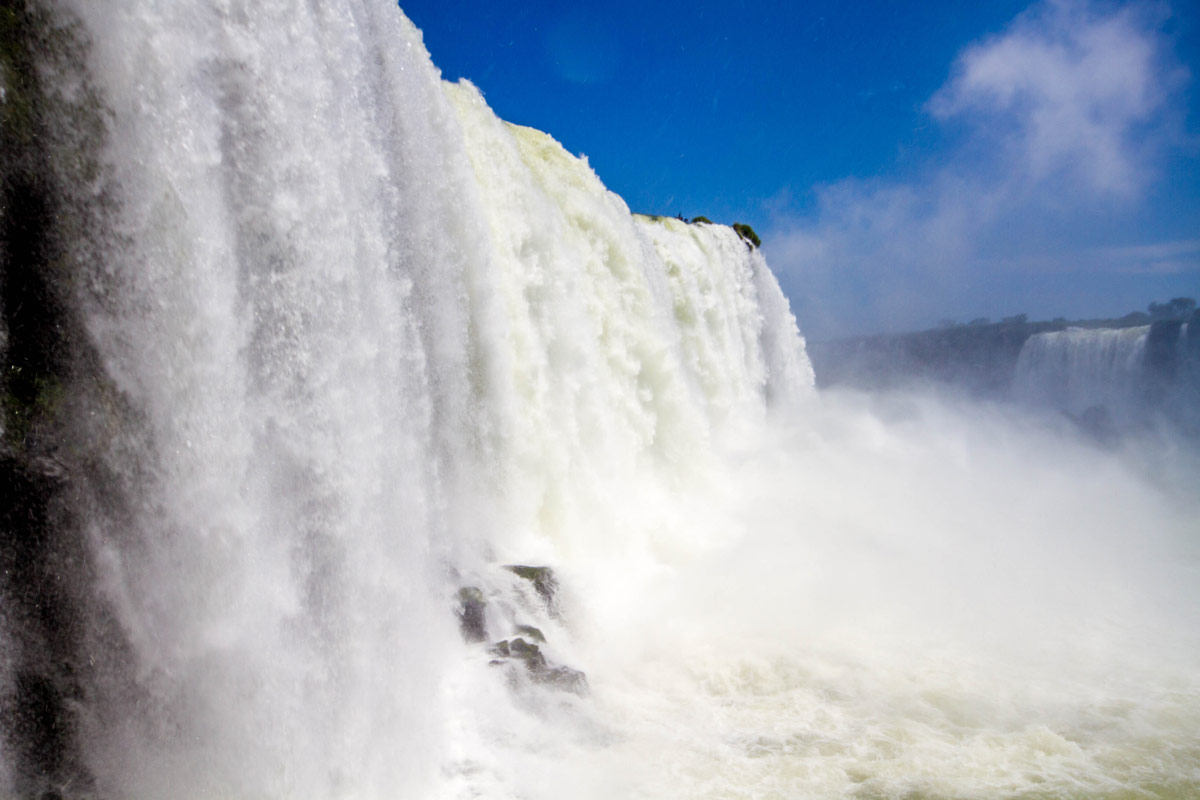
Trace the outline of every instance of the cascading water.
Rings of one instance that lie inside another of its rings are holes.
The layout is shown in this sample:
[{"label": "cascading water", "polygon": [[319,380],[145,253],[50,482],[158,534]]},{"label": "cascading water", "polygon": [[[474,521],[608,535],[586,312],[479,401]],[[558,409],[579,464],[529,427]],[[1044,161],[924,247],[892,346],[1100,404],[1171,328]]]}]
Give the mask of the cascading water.
[{"label": "cascading water", "polygon": [[[472,86],[442,84],[411,24],[389,4],[58,0],[4,11],[4,474],[8,481],[0,638],[0,793],[16,797],[181,798],[1186,797],[1200,787],[1200,695],[1191,471],[1164,488],[1111,453],[1004,416],[921,399],[818,398],[797,326],[762,256],[726,227],[637,216],[548,135],[498,121]],[[540,661],[515,661],[516,635],[541,642]]]},{"label": "cascading water", "polygon": [[1040,403],[1078,415],[1090,408],[1103,407],[1122,417],[1127,417],[1140,403],[1146,375],[1144,360],[1149,325],[1122,329],[1096,329],[1070,328],[1064,331],[1036,334],[1026,342],[1019,356],[1013,384],[1014,395],[1027,402]]},{"label": "cascading water", "polygon": [[[74,663],[54,680],[88,701],[55,712],[81,767],[105,795],[164,797],[186,787],[197,796],[326,796],[366,794],[383,784],[405,793],[425,785],[436,757],[411,730],[432,727],[440,659],[455,635],[437,592],[456,522],[450,493],[472,405],[467,294],[473,271],[485,265],[482,233],[472,227],[471,192],[460,135],[415,32],[391,7],[299,8],[289,3],[209,6],[168,3],[59,5],[44,26],[62,26],[68,47],[87,47],[87,74],[54,76],[63,95],[85,78],[99,97],[106,125],[95,183],[114,220],[80,261],[73,300],[104,379],[129,413],[122,431],[92,411],[73,426],[110,426],[93,434],[123,480],[120,521],[89,505],[78,507],[93,593],[75,613],[106,622],[105,640],[78,645],[74,659],[119,653],[76,690]],[[63,792],[75,776],[63,766],[44,778]]]},{"label": "cascading water", "polygon": [[1179,321],[1161,321],[1152,325],[1117,329],[1071,329],[1034,335],[1027,340],[1019,355],[1012,387],[1014,398],[1028,405],[1054,408],[1099,429],[1121,430],[1150,423],[1168,423],[1176,432],[1194,437],[1200,433],[1200,413],[1195,410],[1200,391],[1200,339],[1189,333],[1195,325]]}]

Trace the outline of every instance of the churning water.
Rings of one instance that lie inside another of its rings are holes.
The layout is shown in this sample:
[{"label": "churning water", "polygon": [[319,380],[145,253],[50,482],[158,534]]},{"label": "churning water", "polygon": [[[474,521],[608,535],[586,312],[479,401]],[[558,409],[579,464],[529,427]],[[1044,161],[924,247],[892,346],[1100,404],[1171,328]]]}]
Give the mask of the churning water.
[{"label": "churning water", "polygon": [[[1200,543],[1195,459],[1155,442],[1102,448],[1055,422],[923,395],[817,394],[798,328],[763,258],[726,227],[639,217],[548,135],[498,121],[471,84],[443,84],[412,25],[388,2],[58,0],[31,18],[51,46],[39,76],[60,130],[84,113],[100,121],[94,138],[53,137],[46,177],[70,214],[67,290],[88,369],[71,372],[55,456],[56,545],[38,550],[71,581],[61,606],[74,623],[55,626],[28,610],[46,602],[7,577],[0,643],[8,708],[52,707],[54,725],[11,714],[0,757],[0,784],[14,797],[185,798],[1185,798],[1200,794]],[[584,672],[587,690],[544,682],[492,648],[536,626],[548,664]],[[482,641],[464,643],[455,614],[465,587],[483,600]],[[505,564],[550,565],[559,586],[550,603]],[[81,152],[91,166],[82,180],[64,160]],[[21,100],[6,72],[5,103]],[[7,319],[6,347],[23,336]]]}]

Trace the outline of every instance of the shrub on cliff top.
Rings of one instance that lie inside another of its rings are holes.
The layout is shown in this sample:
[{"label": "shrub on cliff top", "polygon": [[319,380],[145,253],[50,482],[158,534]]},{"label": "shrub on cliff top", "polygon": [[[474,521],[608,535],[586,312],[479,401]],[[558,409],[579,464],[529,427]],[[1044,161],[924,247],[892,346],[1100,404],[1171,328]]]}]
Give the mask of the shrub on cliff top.
[{"label": "shrub on cliff top", "polygon": [[754,248],[761,247],[761,240],[749,224],[735,222],[732,226],[739,236]]}]

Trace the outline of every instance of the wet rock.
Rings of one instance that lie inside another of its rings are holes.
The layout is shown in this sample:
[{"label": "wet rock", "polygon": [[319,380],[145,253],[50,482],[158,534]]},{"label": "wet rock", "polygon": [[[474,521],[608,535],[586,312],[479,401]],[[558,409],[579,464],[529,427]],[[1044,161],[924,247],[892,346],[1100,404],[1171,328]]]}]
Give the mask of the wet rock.
[{"label": "wet rock", "polygon": [[457,611],[460,625],[460,631],[464,640],[471,643],[482,642],[487,638],[486,629],[485,608],[487,601],[482,591],[476,587],[464,587],[459,589],[457,596],[459,607]]},{"label": "wet rock", "polygon": [[[522,671],[528,683],[580,695],[588,694],[588,682],[584,672],[548,661],[540,646],[548,642],[542,630],[529,624],[514,624],[512,637],[492,643],[488,650],[490,667],[506,667],[505,674],[514,690],[521,685]],[[510,564],[502,567],[529,583],[552,616],[557,616],[557,601],[558,582],[552,569],[544,566]],[[478,600],[480,623],[477,629],[472,628],[471,636],[482,637],[485,632],[482,622],[482,593],[473,587],[467,587],[459,591],[460,618],[463,622],[464,638],[468,638],[466,617],[468,608]],[[468,641],[481,641],[483,638],[469,638]]]},{"label": "wet rock", "polygon": [[556,597],[558,583],[552,569],[546,566],[512,565],[507,565],[503,567],[521,578],[529,581],[546,606],[547,611],[556,617],[558,612]]},{"label": "wet rock", "polygon": [[516,661],[523,663],[530,678],[535,683],[582,696],[588,693],[589,688],[585,673],[579,670],[559,665],[551,666],[537,644],[526,641],[520,637],[495,643],[491,651],[492,655],[500,656],[489,663],[493,666],[498,666]]},{"label": "wet rock", "polygon": [[555,688],[582,696],[588,694],[589,688],[585,672],[564,666],[548,668],[532,674],[533,679],[538,682]]},{"label": "wet rock", "polygon": [[516,632],[533,640],[544,644],[546,640],[540,629],[529,625],[517,625],[515,628]]},{"label": "wet rock", "polygon": [[547,662],[538,645],[527,642],[518,636],[509,642],[509,649],[513,658],[523,661],[530,672],[535,673],[545,670],[547,666]]},{"label": "wet rock", "polygon": [[522,637],[516,637],[508,642],[509,647],[511,654],[517,657],[523,657],[528,654],[538,653],[540,649],[538,645],[526,642]]}]

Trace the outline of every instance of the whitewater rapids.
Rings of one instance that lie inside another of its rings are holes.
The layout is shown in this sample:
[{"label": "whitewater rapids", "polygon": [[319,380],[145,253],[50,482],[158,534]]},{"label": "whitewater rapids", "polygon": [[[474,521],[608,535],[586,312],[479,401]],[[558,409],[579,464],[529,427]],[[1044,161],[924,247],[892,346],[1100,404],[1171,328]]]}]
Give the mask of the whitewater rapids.
[{"label": "whitewater rapids", "polygon": [[[36,5],[48,52],[38,77],[51,119],[45,180],[60,201],[67,297],[86,371],[70,374],[51,446],[4,431],[5,451],[52,446],[65,540],[74,626],[44,631],[8,582],[0,625],[0,697],[19,708],[28,685],[61,687],[61,757],[41,759],[10,727],[0,750],[0,794],[18,797],[175,798],[879,798],[1188,798],[1200,792],[1200,549],[1195,455],[1139,443],[1104,449],[1066,426],[928,396],[817,395],[799,329],[764,258],[728,227],[638,216],[549,135],[498,120],[473,85],[443,83],[412,24],[390,3],[56,0]],[[563,692],[491,664],[490,645],[524,623],[544,632],[546,656],[587,674],[588,693]],[[486,642],[464,643],[455,614],[456,592],[467,586],[487,597]],[[554,609],[541,607],[505,564],[550,565],[561,585]],[[34,651],[55,634],[66,662],[49,664]],[[70,129],[80,117],[100,120],[91,139]],[[25,335],[6,320],[6,353]],[[20,87],[6,76],[5,103]]]}]

